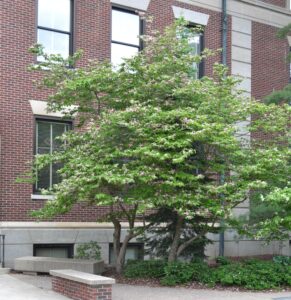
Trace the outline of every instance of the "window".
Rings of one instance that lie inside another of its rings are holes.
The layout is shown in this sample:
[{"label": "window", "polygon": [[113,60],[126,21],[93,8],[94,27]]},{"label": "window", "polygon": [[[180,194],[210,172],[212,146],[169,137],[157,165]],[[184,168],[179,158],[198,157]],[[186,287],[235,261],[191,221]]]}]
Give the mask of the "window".
[{"label": "window", "polygon": [[[141,243],[131,243],[127,245],[127,246],[125,258],[126,262],[128,260],[143,260],[144,258],[144,245]],[[114,265],[115,263],[114,251],[112,242],[109,245],[109,264],[110,264]]]},{"label": "window", "polygon": [[72,0],[38,0],[38,16],[37,39],[38,43],[43,45],[46,53],[51,54],[60,54],[63,58],[67,58],[72,52],[72,25],[73,5]]},{"label": "window", "polygon": [[[203,50],[203,34],[199,33],[196,33],[198,34],[194,36],[190,39],[189,44],[191,47],[194,55],[200,55]],[[195,71],[194,77],[199,78],[203,77],[204,73],[204,68],[203,61],[199,62],[201,63],[195,63],[193,67]]]},{"label": "window", "polygon": [[[192,49],[192,54],[195,55],[200,55],[203,50],[204,46],[204,37],[202,32],[196,32],[198,33],[193,35],[193,31],[191,34],[191,38],[189,40],[189,44]],[[195,78],[199,78],[203,77],[204,73],[204,66],[202,61],[199,63],[194,63],[193,66],[193,74],[190,75],[194,77]],[[196,27],[195,25],[191,25],[185,28],[185,34],[189,34],[191,29]]]},{"label": "window", "polygon": [[[36,147],[36,154],[50,154],[54,151],[59,149],[62,145],[60,140],[56,139],[71,128],[71,124],[69,123],[52,121],[44,120],[36,120],[36,139],[35,143]],[[60,181],[59,175],[57,174],[57,170],[62,166],[59,164],[51,164],[37,173],[37,181],[35,186],[35,190],[39,191],[42,189],[51,189],[53,185]]]},{"label": "window", "polygon": [[118,65],[122,63],[123,58],[129,58],[138,53],[141,48],[141,44],[139,36],[142,34],[143,28],[142,23],[138,14],[134,12],[118,8],[112,8],[112,17],[111,40],[111,61],[114,65]]},{"label": "window", "polygon": [[34,244],[33,247],[33,256],[40,257],[45,257],[64,258],[73,258],[74,252],[74,245],[72,244]]}]

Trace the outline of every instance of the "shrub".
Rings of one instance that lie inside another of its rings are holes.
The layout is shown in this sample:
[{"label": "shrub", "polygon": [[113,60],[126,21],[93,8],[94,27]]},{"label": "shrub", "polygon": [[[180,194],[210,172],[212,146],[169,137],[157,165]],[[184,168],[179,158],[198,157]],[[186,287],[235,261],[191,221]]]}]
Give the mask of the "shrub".
[{"label": "shrub", "polygon": [[215,268],[209,267],[204,261],[184,262],[178,262],[169,263],[160,260],[142,261],[131,261],[126,265],[125,274],[126,277],[145,278],[161,278],[161,284],[171,286],[188,283],[194,281],[213,286],[216,284],[220,284],[224,286],[239,286],[247,289],[256,290],[261,290],[272,289],[291,285],[291,266],[281,262],[263,261],[253,259],[240,262],[232,262],[229,260],[220,260],[220,266]]},{"label": "shrub", "polygon": [[291,257],[285,256],[276,256],[274,257],[273,258],[273,262],[279,264],[281,264],[287,266],[289,265],[290,267],[291,263]]},{"label": "shrub", "polygon": [[160,282],[164,285],[168,285],[170,286],[178,284],[183,284],[191,281],[193,277],[194,271],[193,273],[192,265],[188,263],[184,263],[177,261],[178,262],[169,263],[165,268],[165,277]]},{"label": "shrub", "polygon": [[205,262],[201,261],[195,261],[190,263],[180,262],[176,262],[168,264],[165,268],[165,277],[161,281],[162,284],[172,286],[170,285],[184,284],[192,281],[196,281],[204,283],[210,285],[214,284],[213,278],[211,270]]},{"label": "shrub", "polygon": [[75,256],[73,257],[80,259],[89,259],[100,260],[101,258],[100,247],[96,241],[90,241],[90,242],[82,244],[77,246],[76,252],[77,252]]},{"label": "shrub", "polygon": [[227,265],[231,263],[230,259],[226,257],[222,256],[218,256],[220,257],[217,257],[216,262],[221,265]]},{"label": "shrub", "polygon": [[166,261],[160,260],[147,260],[143,261],[139,260],[129,260],[126,265],[125,268],[124,272],[124,276],[128,278],[159,278],[164,277],[165,273],[164,269],[166,265]]},{"label": "shrub", "polygon": [[214,270],[215,281],[223,285],[235,285],[244,287],[248,289],[256,290],[260,290],[276,288],[282,286],[291,284],[291,271],[290,267],[274,263],[270,261],[249,260],[242,263],[233,263],[226,265],[221,266]]}]

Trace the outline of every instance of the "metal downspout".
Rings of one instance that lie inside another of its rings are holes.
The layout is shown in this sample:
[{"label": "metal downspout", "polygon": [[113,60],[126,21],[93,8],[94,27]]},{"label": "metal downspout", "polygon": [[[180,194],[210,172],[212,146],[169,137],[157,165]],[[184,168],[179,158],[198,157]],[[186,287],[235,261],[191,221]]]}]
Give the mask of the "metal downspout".
[{"label": "metal downspout", "polygon": [[[222,64],[226,66],[227,66],[227,37],[228,26],[227,5],[227,0],[222,0]],[[219,235],[219,256],[224,256],[224,249],[225,239],[224,230],[221,230],[220,234]],[[220,175],[220,184],[224,184],[225,180],[225,176],[222,172]],[[224,222],[222,219],[219,226],[224,227]],[[222,200],[222,206],[223,204],[223,198]]]}]

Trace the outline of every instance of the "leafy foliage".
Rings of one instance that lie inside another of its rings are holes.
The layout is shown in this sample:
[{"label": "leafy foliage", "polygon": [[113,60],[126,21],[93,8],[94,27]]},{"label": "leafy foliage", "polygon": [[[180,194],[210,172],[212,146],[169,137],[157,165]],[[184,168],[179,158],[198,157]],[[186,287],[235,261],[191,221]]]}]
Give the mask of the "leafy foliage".
[{"label": "leafy foliage", "polygon": [[193,281],[203,282],[203,284],[206,280],[209,285],[211,281],[211,274],[210,269],[205,262],[201,261],[199,262],[188,263],[184,262],[177,262],[169,263],[165,268],[165,277],[161,280],[161,284],[170,286],[174,285],[183,284]]},{"label": "leafy foliage", "polygon": [[99,244],[95,241],[90,241],[90,242],[78,245],[76,249],[76,254],[74,257],[78,259],[89,259],[100,260],[101,258],[100,248]]},{"label": "leafy foliage", "polygon": [[227,265],[231,263],[230,259],[224,256],[219,256],[218,258],[217,256],[216,262],[221,265]]},{"label": "leafy foliage", "polygon": [[228,259],[227,263],[223,262],[219,267],[210,267],[203,261],[198,261],[190,263],[185,262],[161,263],[155,263],[153,269],[153,274],[159,274],[156,276],[152,276],[149,270],[152,263],[142,262],[136,262],[127,266],[125,274],[126,277],[147,278],[161,278],[160,282],[164,285],[171,286],[188,283],[194,281],[211,286],[218,284],[225,286],[237,286],[252,290],[264,290],[290,286],[291,282],[291,269],[290,264],[280,263],[275,263],[271,261],[252,260],[248,260],[241,262],[232,262]]},{"label": "leafy foliage", "polygon": [[268,104],[274,103],[275,104],[279,104],[283,102],[283,101],[291,105],[291,84],[289,84],[281,90],[272,92],[271,94],[266,97],[265,98],[265,102]]},{"label": "leafy foliage", "polygon": [[[178,213],[167,207],[163,207],[146,217],[146,221],[151,223],[152,225],[147,231],[143,238],[145,246],[145,254],[163,259],[167,259],[177,223]],[[196,216],[192,219],[184,219],[183,224],[183,228],[181,232],[179,244],[180,245],[184,243],[194,236],[197,236],[204,229],[201,225],[203,217]],[[191,260],[198,257],[204,258],[204,251],[205,245],[211,242],[204,236],[198,236],[198,238],[191,243],[184,251],[180,253],[180,258]],[[213,231],[213,229],[209,227],[209,231]]]},{"label": "leafy foliage", "polygon": [[255,260],[251,260],[243,263],[234,263],[226,265],[219,267],[214,271],[215,282],[226,286],[231,285],[241,286],[253,290],[261,290],[268,289],[277,288],[281,286],[286,286],[290,285],[291,281],[291,268],[273,263],[273,262]]},{"label": "leafy foliage", "polygon": [[164,277],[165,273],[164,269],[166,265],[166,261],[160,260],[147,260],[143,261],[137,260],[129,260],[124,271],[124,276],[128,278],[159,278]]},{"label": "leafy foliage", "polygon": [[285,266],[291,266],[291,257],[289,256],[277,256],[273,257],[273,259],[274,263],[281,264]]},{"label": "leafy foliage", "polygon": [[[59,173],[63,181],[53,187],[55,201],[47,202],[44,208],[33,214],[38,217],[45,218],[69,211],[76,202],[85,202],[91,205],[112,207],[107,217],[115,225],[116,250],[120,250],[120,221],[126,219],[130,227],[121,248],[124,250],[129,240],[143,232],[135,230],[136,215],[142,215],[150,209],[158,209],[166,206],[177,214],[178,220],[169,255],[173,259],[197,238],[198,230],[201,237],[213,229],[222,217],[228,225],[232,218],[232,209],[249,197],[249,191],[259,192],[266,201],[285,201],[281,193],[287,185],[290,172],[290,149],[287,142],[290,129],[290,107],[286,105],[269,105],[243,98],[242,93],[235,88],[239,80],[227,75],[228,69],[218,63],[213,66],[213,75],[198,80],[193,77],[193,65],[212,53],[206,50],[201,56],[194,55],[188,41],[195,32],[185,31],[186,21],[180,20],[161,34],[154,34],[145,38],[146,46],[142,52],[115,68],[108,62],[90,62],[86,67],[68,68],[68,66],[78,66],[79,52],[66,61],[57,56],[46,56],[46,61],[32,67],[37,70],[46,69],[42,83],[45,87],[53,88],[54,92],[49,99],[50,109],[54,111],[66,110],[70,116],[78,112],[83,130],[66,133],[64,137],[65,145],[58,153],[36,156],[35,169],[39,169],[52,161],[63,165]],[[185,220],[199,221],[196,234],[183,243],[178,243]],[[249,133],[258,131],[272,137],[264,141],[254,137],[249,143]],[[258,227],[242,228],[253,234],[258,232]],[[41,47],[37,46],[33,51],[38,55],[44,55]],[[224,184],[218,182],[218,174],[225,174]],[[123,265],[125,251],[121,251],[119,262]],[[286,234],[283,227],[276,231],[278,239],[281,231]],[[250,123],[248,117],[252,115],[257,117]],[[271,233],[261,231],[259,235]],[[282,224],[287,221],[283,215]],[[240,124],[246,124],[242,130]]]}]

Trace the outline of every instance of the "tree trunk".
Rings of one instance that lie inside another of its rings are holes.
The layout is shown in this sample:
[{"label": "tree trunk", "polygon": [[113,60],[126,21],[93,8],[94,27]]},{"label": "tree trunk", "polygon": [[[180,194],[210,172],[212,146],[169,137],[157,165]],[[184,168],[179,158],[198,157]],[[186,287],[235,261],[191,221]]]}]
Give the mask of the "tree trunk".
[{"label": "tree trunk", "polygon": [[117,220],[113,220],[114,227],[113,240],[113,247],[115,260],[116,262],[119,255],[120,251],[120,247],[121,229],[121,225],[119,221]]},{"label": "tree trunk", "polygon": [[182,216],[178,215],[177,220],[174,237],[173,236],[173,241],[171,246],[168,258],[168,262],[172,262],[176,260],[177,256],[177,253],[179,245],[181,232],[182,227],[184,219]]},{"label": "tree trunk", "polygon": [[177,256],[181,255],[182,252],[196,240],[199,238],[201,238],[201,235],[197,235],[197,236],[191,238],[187,241],[180,245],[177,250]]},{"label": "tree trunk", "polygon": [[122,245],[120,249],[119,254],[116,259],[116,263],[115,265],[116,271],[119,275],[121,273],[125,262],[125,258],[127,246],[129,242],[134,236],[132,233],[129,233],[124,239]]}]

